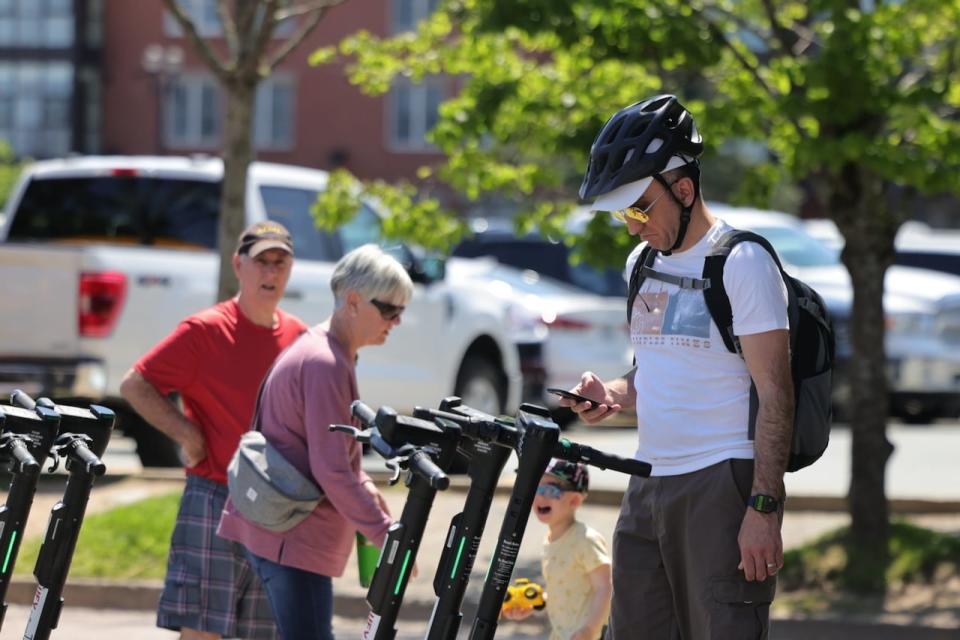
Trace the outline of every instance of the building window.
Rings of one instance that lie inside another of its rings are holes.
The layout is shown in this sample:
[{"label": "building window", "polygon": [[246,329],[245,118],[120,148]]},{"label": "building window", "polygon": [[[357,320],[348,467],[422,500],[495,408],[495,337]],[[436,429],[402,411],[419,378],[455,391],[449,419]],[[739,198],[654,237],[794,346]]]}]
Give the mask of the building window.
[{"label": "building window", "polygon": [[74,20],[72,0],[0,0],[0,47],[55,48],[70,48],[74,42]]},{"label": "building window", "polygon": [[391,26],[394,34],[415,30],[418,22],[430,16],[436,8],[438,4],[438,0],[393,0],[391,6]]},{"label": "building window", "polygon": [[444,100],[446,84],[442,78],[428,78],[418,85],[407,81],[396,81],[388,96],[389,122],[389,146],[397,150],[408,151],[432,151],[436,148],[426,140],[425,135],[437,124],[439,104]]},{"label": "building window", "polygon": [[[177,0],[179,4],[195,26],[200,36],[205,37],[217,37],[222,35],[222,27],[216,7],[217,0]],[[164,27],[166,35],[173,37],[183,37],[183,31],[176,19],[166,10],[164,16]]]},{"label": "building window", "polygon": [[9,141],[17,156],[40,158],[66,155],[71,147],[70,109],[73,87],[74,66],[66,62],[40,62],[0,63],[0,138]]},{"label": "building window", "polygon": [[213,75],[202,73],[180,74],[171,79],[164,92],[164,138],[166,146],[172,148],[210,148],[218,146],[221,140],[221,93]]},{"label": "building window", "polygon": [[288,150],[293,148],[293,131],[295,96],[295,84],[292,76],[280,72],[261,82],[258,88],[253,119],[253,137],[255,147],[259,150]]},{"label": "building window", "polygon": [[[177,0],[203,37],[219,37],[223,35],[222,25],[217,10],[217,0]],[[164,11],[164,27],[166,35],[172,37],[183,37],[183,32],[179,24],[171,14]],[[288,37],[293,34],[296,28],[296,20],[292,18],[279,22],[274,30],[273,37],[278,38]],[[287,4],[289,0],[279,3],[282,5]]]}]

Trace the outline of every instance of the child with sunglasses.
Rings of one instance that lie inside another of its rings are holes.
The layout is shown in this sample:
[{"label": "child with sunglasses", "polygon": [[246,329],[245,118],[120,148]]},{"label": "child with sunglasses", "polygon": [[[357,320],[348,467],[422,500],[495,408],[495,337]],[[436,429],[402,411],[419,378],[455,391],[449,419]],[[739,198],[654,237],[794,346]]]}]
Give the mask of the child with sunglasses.
[{"label": "child with sunglasses", "polygon": [[[537,518],[549,528],[544,544],[542,570],[546,583],[545,588],[546,608],[551,626],[550,640],[599,640],[608,618],[612,591],[611,564],[606,541],[600,533],[576,519],[576,512],[586,497],[589,481],[587,466],[554,458],[546,469],[532,506]],[[514,620],[523,620],[533,613],[533,608],[518,608],[505,611],[504,617]]]}]

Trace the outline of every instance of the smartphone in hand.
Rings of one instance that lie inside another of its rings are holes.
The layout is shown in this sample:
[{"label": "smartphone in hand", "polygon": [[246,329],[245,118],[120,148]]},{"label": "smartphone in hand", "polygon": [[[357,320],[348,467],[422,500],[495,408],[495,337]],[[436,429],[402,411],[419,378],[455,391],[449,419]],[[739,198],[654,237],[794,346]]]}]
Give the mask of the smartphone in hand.
[{"label": "smartphone in hand", "polygon": [[598,402],[584,396],[559,388],[547,388],[546,391],[560,397],[569,399],[582,404],[584,402],[589,403],[589,408],[593,409],[600,405]]}]

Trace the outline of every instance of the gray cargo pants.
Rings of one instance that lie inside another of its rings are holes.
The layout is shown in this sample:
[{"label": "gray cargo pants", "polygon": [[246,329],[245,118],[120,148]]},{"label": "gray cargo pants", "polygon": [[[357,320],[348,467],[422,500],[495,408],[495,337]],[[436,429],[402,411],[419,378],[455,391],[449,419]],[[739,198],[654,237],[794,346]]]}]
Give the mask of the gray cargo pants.
[{"label": "gray cargo pants", "polygon": [[753,460],[727,460],[701,470],[683,475],[631,479],[623,500],[613,539],[613,596],[608,640],[767,640],[769,628],[769,607],[775,594],[776,578],[772,576],[763,582],[747,582],[739,569],[740,554],[737,538],[751,488],[753,469]]}]

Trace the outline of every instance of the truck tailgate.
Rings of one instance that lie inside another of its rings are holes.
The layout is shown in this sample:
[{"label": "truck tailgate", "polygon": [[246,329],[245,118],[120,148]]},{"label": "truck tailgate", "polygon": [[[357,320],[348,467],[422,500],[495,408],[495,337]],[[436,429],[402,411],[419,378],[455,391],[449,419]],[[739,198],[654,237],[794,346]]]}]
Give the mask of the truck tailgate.
[{"label": "truck tailgate", "polygon": [[78,348],[78,276],[81,250],[77,247],[6,243],[0,249],[0,348],[0,356],[62,357],[76,355]]}]

